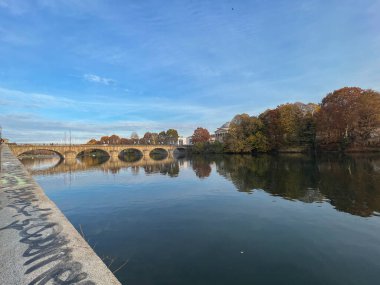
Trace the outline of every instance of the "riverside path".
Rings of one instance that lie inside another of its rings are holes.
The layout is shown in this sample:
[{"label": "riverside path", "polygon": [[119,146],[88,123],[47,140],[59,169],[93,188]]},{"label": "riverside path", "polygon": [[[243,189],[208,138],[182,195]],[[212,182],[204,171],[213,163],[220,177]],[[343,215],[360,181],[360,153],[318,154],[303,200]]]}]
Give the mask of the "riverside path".
[{"label": "riverside path", "polygon": [[47,197],[41,188],[30,175],[21,163],[11,151],[7,145],[0,145],[0,283],[9,285],[64,284],[92,285],[97,284],[112,285],[120,283],[88,244],[52,201]]}]

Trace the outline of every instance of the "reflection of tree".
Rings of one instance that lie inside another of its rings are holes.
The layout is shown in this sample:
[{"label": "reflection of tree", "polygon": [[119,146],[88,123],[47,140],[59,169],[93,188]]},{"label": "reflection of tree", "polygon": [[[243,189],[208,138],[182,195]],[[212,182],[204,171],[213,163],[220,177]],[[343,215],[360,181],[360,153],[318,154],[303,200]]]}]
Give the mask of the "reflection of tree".
[{"label": "reflection of tree", "polygon": [[135,162],[140,160],[143,156],[143,155],[139,150],[135,149],[128,149],[122,151],[119,156],[120,159],[126,162]]},{"label": "reflection of tree", "polygon": [[379,172],[380,158],[379,154],[374,156],[358,157],[354,156],[337,158],[336,156],[332,157],[323,157],[318,164],[321,174],[320,186],[321,190],[329,199],[331,203],[338,210],[361,216],[369,216],[375,211],[380,213],[380,170]]},{"label": "reflection of tree", "polygon": [[205,178],[209,176],[212,170],[211,169],[211,165],[210,167],[211,160],[203,156],[199,156],[197,155],[193,157],[192,156],[191,164],[192,162],[192,167],[197,177],[201,178]]},{"label": "reflection of tree", "polygon": [[239,191],[251,193],[253,189],[262,189],[269,193],[289,199],[295,199],[309,203],[327,199],[338,210],[361,216],[368,216],[376,212],[380,212],[380,156],[352,157],[322,156],[317,160],[312,157],[300,155],[259,156],[257,157],[232,155],[234,156],[224,156],[222,160],[216,161],[217,172],[231,181]]},{"label": "reflection of tree", "polygon": [[168,157],[168,152],[166,150],[159,148],[155,148],[157,149],[152,150],[149,155],[151,159],[158,160],[162,160]]},{"label": "reflection of tree", "polygon": [[240,192],[250,192],[254,189],[262,189],[274,195],[278,195],[290,199],[299,199],[305,196],[309,196],[308,190],[316,188],[317,180],[312,159],[301,155],[273,156],[263,155],[258,157],[247,156],[230,156],[228,159],[232,161],[223,166],[223,170],[217,165],[218,173],[228,172],[231,180]]},{"label": "reflection of tree", "polygon": [[150,164],[146,165],[143,167],[146,174],[151,174],[158,173],[172,177],[174,177],[178,176],[179,172],[179,166],[178,161],[173,161],[173,162],[157,164]]},{"label": "reflection of tree", "polygon": [[267,181],[265,178],[269,169],[268,162],[269,164],[269,156],[265,156],[253,157],[249,155],[232,155],[228,156],[225,156],[223,160],[216,163],[216,168],[218,173],[223,176],[232,181],[235,186],[239,191],[244,192],[250,192],[254,189],[261,188],[265,188]]},{"label": "reflection of tree", "polygon": [[102,164],[106,162],[109,158],[108,156],[97,156],[99,155],[91,156],[86,155],[84,156],[79,156],[78,159],[80,162],[90,167],[91,166],[101,165]]}]

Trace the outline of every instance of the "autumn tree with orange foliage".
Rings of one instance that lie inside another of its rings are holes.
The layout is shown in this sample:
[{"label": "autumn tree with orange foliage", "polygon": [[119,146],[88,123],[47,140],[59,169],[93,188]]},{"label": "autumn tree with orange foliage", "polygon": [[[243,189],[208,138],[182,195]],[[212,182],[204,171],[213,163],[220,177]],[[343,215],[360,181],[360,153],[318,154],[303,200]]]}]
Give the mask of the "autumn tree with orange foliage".
[{"label": "autumn tree with orange foliage", "polygon": [[380,127],[380,93],[372,90],[366,90],[356,87],[346,87],[328,94],[322,101],[320,112],[318,113],[317,128],[317,136],[319,146],[324,149],[338,149],[343,150],[350,146],[363,146],[368,145],[371,138]]},{"label": "autumn tree with orange foliage", "polygon": [[209,131],[207,129],[200,127],[198,127],[194,132],[191,138],[193,144],[198,143],[202,143],[207,142],[209,141],[211,136],[210,135]]}]

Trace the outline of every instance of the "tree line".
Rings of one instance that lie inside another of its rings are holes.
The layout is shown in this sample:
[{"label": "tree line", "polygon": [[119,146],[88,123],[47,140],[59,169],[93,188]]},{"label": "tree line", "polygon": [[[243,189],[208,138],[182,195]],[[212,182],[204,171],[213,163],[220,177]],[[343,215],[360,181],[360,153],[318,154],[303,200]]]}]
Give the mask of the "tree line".
[{"label": "tree line", "polygon": [[[222,142],[212,141],[212,137],[207,129],[199,127],[195,130],[191,138],[193,146],[193,152],[198,153],[238,153],[284,151],[293,151],[298,152],[314,149],[343,151],[348,149],[359,150],[374,147],[380,147],[380,93],[370,89],[362,89],[358,87],[345,87],[327,94],[319,104],[311,103],[306,104],[298,102],[282,104],[273,109],[269,109],[257,116],[251,116],[247,114],[238,114],[231,120],[228,132]],[[121,144],[131,145],[136,144],[158,145],[167,144],[177,144],[179,136],[177,130],[169,129],[158,133],[146,132],[141,139],[135,131],[129,138],[122,138],[116,135],[104,136],[99,140],[91,139],[87,144],[108,144],[112,145]]]},{"label": "tree line", "polygon": [[207,136],[208,131],[200,127],[193,133],[194,152],[224,152],[237,153],[283,151],[304,151],[312,149],[343,151],[349,149],[361,150],[372,147],[380,147],[380,93],[370,89],[365,90],[357,87],[346,87],[330,93],[325,96],[320,104],[289,103],[280,105],[273,109],[269,109],[258,116],[251,116],[247,114],[238,114],[230,121],[230,128],[222,144],[218,143],[210,143],[210,135]]},{"label": "tree line", "polygon": [[146,132],[141,139],[136,132],[132,132],[131,136],[128,138],[123,138],[116,135],[107,136],[103,136],[98,140],[92,139],[86,143],[88,144],[97,145],[101,145],[105,144],[110,145],[133,145],[137,144],[148,145],[172,145],[177,144],[178,139],[179,135],[177,130],[173,129],[169,129],[166,131],[162,131],[158,133],[152,132]]}]

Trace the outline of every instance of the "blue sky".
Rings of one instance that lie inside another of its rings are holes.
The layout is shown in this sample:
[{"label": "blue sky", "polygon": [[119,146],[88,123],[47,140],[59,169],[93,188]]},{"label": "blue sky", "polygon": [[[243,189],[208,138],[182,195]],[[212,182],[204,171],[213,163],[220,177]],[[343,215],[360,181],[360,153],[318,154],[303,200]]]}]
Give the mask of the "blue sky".
[{"label": "blue sky", "polygon": [[16,142],[61,142],[65,132],[71,131],[74,142],[84,142],[91,138],[115,133],[125,137],[135,130],[141,135],[146,131],[157,131],[174,127],[183,135],[191,135],[195,127],[202,126],[212,131],[236,114],[245,112],[253,115],[286,102],[318,102],[329,92],[347,85],[380,90],[380,0],[312,0],[186,1],[37,0],[0,0],[0,122],[5,136]]}]

